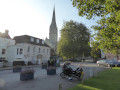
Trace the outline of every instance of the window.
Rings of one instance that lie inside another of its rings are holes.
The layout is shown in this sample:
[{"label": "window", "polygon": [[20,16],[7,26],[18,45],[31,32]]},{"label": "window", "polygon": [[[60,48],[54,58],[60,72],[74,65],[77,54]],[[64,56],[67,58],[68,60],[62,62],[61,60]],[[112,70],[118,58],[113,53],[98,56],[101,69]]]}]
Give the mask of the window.
[{"label": "window", "polygon": [[47,55],[49,51],[47,48]]},{"label": "window", "polygon": [[2,54],[5,54],[6,49],[2,49]]},{"label": "window", "polygon": [[5,59],[5,57],[0,57],[0,62],[3,62]]},{"label": "window", "polygon": [[22,55],[23,53],[23,48],[17,48],[17,55],[20,55],[18,54]]},{"label": "window", "polygon": [[39,39],[37,39],[36,42],[39,43]]},{"label": "window", "polygon": [[44,40],[42,40],[42,44],[44,44]]},{"label": "window", "polygon": [[17,56],[19,53],[19,48],[17,48]]},{"label": "window", "polygon": [[39,52],[37,53],[40,53],[40,49],[39,47]]},{"label": "window", "polygon": [[23,50],[24,49],[20,48],[20,55],[23,54]]},{"label": "window", "polygon": [[33,47],[33,53],[35,53],[35,47]]},{"label": "window", "polygon": [[43,53],[45,53],[45,49],[43,49]]},{"label": "window", "polygon": [[31,42],[34,42],[34,38],[31,37]]},{"label": "window", "polygon": [[28,50],[26,51],[30,52],[30,47],[28,45]]}]

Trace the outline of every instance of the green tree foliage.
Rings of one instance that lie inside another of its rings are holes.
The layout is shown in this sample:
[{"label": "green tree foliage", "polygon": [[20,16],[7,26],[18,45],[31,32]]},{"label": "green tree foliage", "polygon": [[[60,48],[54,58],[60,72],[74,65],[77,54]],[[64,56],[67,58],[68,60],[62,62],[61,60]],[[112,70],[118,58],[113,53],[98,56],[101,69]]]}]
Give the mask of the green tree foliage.
[{"label": "green tree foliage", "polygon": [[83,55],[83,52],[85,56],[89,55],[90,53],[89,54],[90,50],[90,46],[88,44],[90,36],[89,30],[88,29],[84,24],[76,22],[71,20],[71,21],[66,22],[63,24],[63,28],[61,30],[61,35],[60,39],[58,43],[57,51],[59,55],[65,58],[70,58],[79,57]]},{"label": "green tree foliage", "polygon": [[101,58],[101,51],[98,46],[99,46],[99,43],[95,41],[92,41],[91,44],[92,48],[91,53],[92,58],[94,58],[94,60],[98,60],[96,59]]},{"label": "green tree foliage", "polygon": [[79,12],[80,17],[81,16],[86,16],[88,19],[95,18],[93,17],[98,16],[102,18],[96,23],[100,24],[97,26],[93,26],[93,27],[97,32],[97,37],[95,39],[99,42],[99,46],[101,50],[102,48],[105,52],[120,53],[118,50],[120,49],[120,0],[72,0],[73,6],[77,7]]}]

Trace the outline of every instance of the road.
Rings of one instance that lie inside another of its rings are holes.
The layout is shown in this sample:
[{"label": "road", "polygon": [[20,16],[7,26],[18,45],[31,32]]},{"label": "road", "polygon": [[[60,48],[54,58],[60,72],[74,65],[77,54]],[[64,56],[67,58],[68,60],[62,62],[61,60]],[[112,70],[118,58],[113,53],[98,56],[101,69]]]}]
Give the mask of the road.
[{"label": "road", "polygon": [[[69,78],[64,79],[60,77],[60,74],[62,71],[61,67],[58,67],[57,70],[56,75],[47,75],[47,71],[45,69],[41,69],[41,67],[34,67],[35,71],[34,78],[33,80],[24,81],[20,81],[20,73],[13,73],[13,71],[11,70],[6,70],[0,71],[0,90],[58,90],[59,84],[62,84],[62,90],[67,90],[67,88],[70,88],[74,86],[79,83],[81,82],[76,79],[74,79],[70,81],[70,80],[67,79]],[[83,66],[84,74],[85,72],[84,79],[84,80],[92,76],[97,74],[99,72],[108,68],[98,67],[96,66],[98,65],[91,63],[79,63],[73,62],[75,63],[72,63],[73,68],[75,68],[81,65]]]}]

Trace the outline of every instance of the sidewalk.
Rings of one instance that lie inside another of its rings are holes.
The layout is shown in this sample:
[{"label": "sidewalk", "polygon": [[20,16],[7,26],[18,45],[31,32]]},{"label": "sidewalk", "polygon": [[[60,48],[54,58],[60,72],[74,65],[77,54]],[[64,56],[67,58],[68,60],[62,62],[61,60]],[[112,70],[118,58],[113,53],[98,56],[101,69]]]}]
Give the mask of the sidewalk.
[{"label": "sidewalk", "polygon": [[10,70],[0,71],[0,81],[3,81],[4,83],[3,87],[0,87],[0,90],[59,90],[58,87],[59,89],[59,84],[62,84],[62,90],[67,90],[67,88],[70,88],[79,83],[81,82],[79,81],[75,79],[74,79],[71,81],[70,81],[66,78],[64,78],[64,79],[60,77],[60,74],[62,71],[61,67],[57,68],[57,72],[56,73],[58,74],[54,75],[47,75],[47,73],[45,69],[41,69],[41,67],[36,67],[35,70],[36,71],[34,75],[34,79],[33,80],[21,81],[20,80],[20,74],[18,73],[13,73],[12,70]]},{"label": "sidewalk", "polygon": [[[0,67],[0,71],[5,70],[12,70],[13,69],[13,65],[12,67]],[[21,66],[22,68],[27,67],[41,67],[41,65],[31,65],[27,66]]]},{"label": "sidewalk", "polygon": [[[66,89],[71,88],[77,84],[81,82],[79,81],[75,78],[72,78],[74,79],[70,81],[70,80],[67,79],[69,78],[62,78],[61,79],[60,74],[62,71],[61,67],[58,67],[57,70],[56,75],[47,75],[47,73],[45,69],[41,69],[41,68],[40,64],[39,66],[35,66],[35,71],[36,71],[34,75],[34,79],[32,80],[24,81],[20,81],[20,73],[13,73],[12,71],[12,67],[10,68],[5,68],[0,71],[0,84],[2,81],[3,86],[1,87],[0,85],[0,90],[59,90],[58,87],[59,89],[59,84],[62,84],[62,90],[68,90]],[[105,68],[97,67],[99,68],[93,67],[85,67],[83,68],[84,70],[84,75],[85,73],[84,80],[85,80],[90,77],[97,74],[99,72],[103,70],[105,70]]]}]

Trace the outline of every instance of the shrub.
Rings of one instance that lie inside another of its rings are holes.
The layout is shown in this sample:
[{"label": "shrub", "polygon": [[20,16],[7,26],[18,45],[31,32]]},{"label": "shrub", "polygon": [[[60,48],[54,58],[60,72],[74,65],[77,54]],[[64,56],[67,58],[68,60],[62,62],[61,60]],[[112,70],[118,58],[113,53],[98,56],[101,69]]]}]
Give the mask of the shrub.
[{"label": "shrub", "polygon": [[23,74],[34,73],[34,71],[35,73],[34,68],[26,68],[24,69],[19,73]]},{"label": "shrub", "polygon": [[30,61],[28,61],[28,65],[35,65]]},{"label": "shrub", "polygon": [[8,63],[7,62],[9,61],[5,60],[0,60],[0,62]]},{"label": "shrub", "polygon": [[41,65],[47,65],[49,63],[41,63]]},{"label": "shrub", "polygon": [[48,67],[47,70],[56,69],[56,67]]},{"label": "shrub", "polygon": [[13,66],[25,66],[25,61],[13,61]]}]

